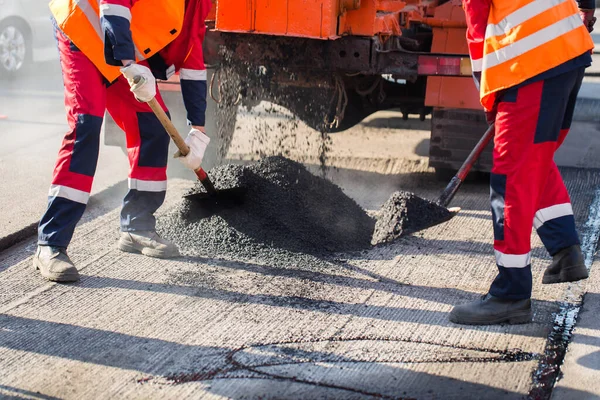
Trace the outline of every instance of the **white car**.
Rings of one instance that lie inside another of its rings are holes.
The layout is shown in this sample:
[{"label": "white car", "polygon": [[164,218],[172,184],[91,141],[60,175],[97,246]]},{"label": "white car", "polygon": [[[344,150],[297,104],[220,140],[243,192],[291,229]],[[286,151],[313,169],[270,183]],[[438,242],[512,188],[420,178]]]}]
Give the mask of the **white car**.
[{"label": "white car", "polygon": [[46,61],[58,58],[52,23],[50,18],[51,14],[48,5],[48,0],[0,0],[0,77],[11,77],[23,71],[31,62]]}]

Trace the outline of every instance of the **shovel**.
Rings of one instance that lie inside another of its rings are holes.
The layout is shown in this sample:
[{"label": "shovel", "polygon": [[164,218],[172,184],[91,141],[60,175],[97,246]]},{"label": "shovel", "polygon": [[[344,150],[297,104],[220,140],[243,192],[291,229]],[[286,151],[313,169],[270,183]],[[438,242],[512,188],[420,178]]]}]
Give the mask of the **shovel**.
[{"label": "shovel", "polygon": [[436,218],[410,229],[403,230],[400,234],[394,237],[398,237],[414,233],[440,224],[446,222],[455,216],[462,209],[459,207],[448,208],[448,206],[453,199],[462,184],[475,163],[479,158],[481,154],[495,134],[494,123],[486,131],[464,162],[459,170],[449,183],[435,202],[425,201],[429,204],[431,215],[440,215]]},{"label": "shovel", "polygon": [[[476,145],[459,170],[446,187],[441,194],[436,203],[442,207],[447,207],[453,199],[465,179],[475,163],[479,158],[481,154],[495,134],[495,126],[493,122],[486,131],[480,140]],[[461,209],[458,207],[455,214]],[[449,209],[452,212],[455,208]]]},{"label": "shovel", "polygon": [[[185,195],[184,198],[197,202],[201,202],[206,206],[214,205],[225,206],[232,204],[237,204],[241,202],[245,191],[243,188],[234,188],[222,190],[217,190],[203,168],[201,167],[194,171],[196,175],[206,190],[206,193],[196,193]],[[153,98],[147,103],[163,126],[183,156],[185,156],[191,151],[169,118],[156,99],[157,98]],[[139,83],[143,78],[139,76],[134,78],[134,84]]]}]

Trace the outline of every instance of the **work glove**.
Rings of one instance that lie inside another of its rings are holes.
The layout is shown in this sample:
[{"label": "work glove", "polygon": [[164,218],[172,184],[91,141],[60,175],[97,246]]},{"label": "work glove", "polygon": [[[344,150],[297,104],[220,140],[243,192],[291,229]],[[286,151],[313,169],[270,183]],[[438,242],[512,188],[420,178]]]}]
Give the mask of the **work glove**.
[{"label": "work glove", "polygon": [[[148,102],[156,96],[156,80],[149,68],[139,64],[133,63],[120,69],[123,76],[127,79],[133,93],[137,100],[141,102]],[[135,82],[136,77],[140,77],[139,82]]]},{"label": "work glove", "polygon": [[185,142],[190,149],[189,153],[184,157],[179,150],[174,156],[187,168],[195,172],[201,165],[205,151],[210,141],[209,137],[198,129],[192,129],[185,140]]},{"label": "work glove", "polygon": [[595,10],[593,9],[581,9],[579,12],[581,17],[584,24],[584,25],[590,33],[594,30],[594,25],[596,21],[596,17],[594,15]]}]

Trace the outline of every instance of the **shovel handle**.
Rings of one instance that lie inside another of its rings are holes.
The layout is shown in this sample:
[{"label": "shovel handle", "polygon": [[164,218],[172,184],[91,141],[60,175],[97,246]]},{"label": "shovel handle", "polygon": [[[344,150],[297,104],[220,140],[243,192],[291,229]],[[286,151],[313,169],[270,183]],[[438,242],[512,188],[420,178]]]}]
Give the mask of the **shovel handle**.
[{"label": "shovel handle", "polygon": [[437,202],[439,206],[447,207],[454,197],[463,182],[477,160],[490,141],[494,137],[495,131],[495,124],[492,123],[474,148],[457,173],[452,179],[440,196]]},{"label": "shovel handle", "polygon": [[[191,151],[179,133],[162,107],[156,99],[155,97],[146,103],[152,110],[175,144],[183,156],[185,156]],[[194,171],[201,182],[209,194],[216,194],[217,191],[206,173],[201,166],[198,169]],[[140,75],[134,78],[135,85],[143,79]]]},{"label": "shovel handle", "polygon": [[157,98],[153,98],[147,103],[161,123],[179,150],[182,155],[185,156],[189,153],[190,149],[189,148],[171,121],[161,106],[156,99]]}]

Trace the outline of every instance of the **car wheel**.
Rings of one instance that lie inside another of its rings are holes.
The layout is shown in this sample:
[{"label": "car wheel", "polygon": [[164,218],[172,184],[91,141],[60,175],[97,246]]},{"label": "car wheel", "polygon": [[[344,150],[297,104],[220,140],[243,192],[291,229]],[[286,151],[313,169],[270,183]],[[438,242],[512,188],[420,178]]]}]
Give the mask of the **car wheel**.
[{"label": "car wheel", "polygon": [[31,59],[32,52],[31,45],[31,41],[27,31],[21,23],[9,21],[0,23],[0,76],[7,78],[15,76],[24,71]]}]

